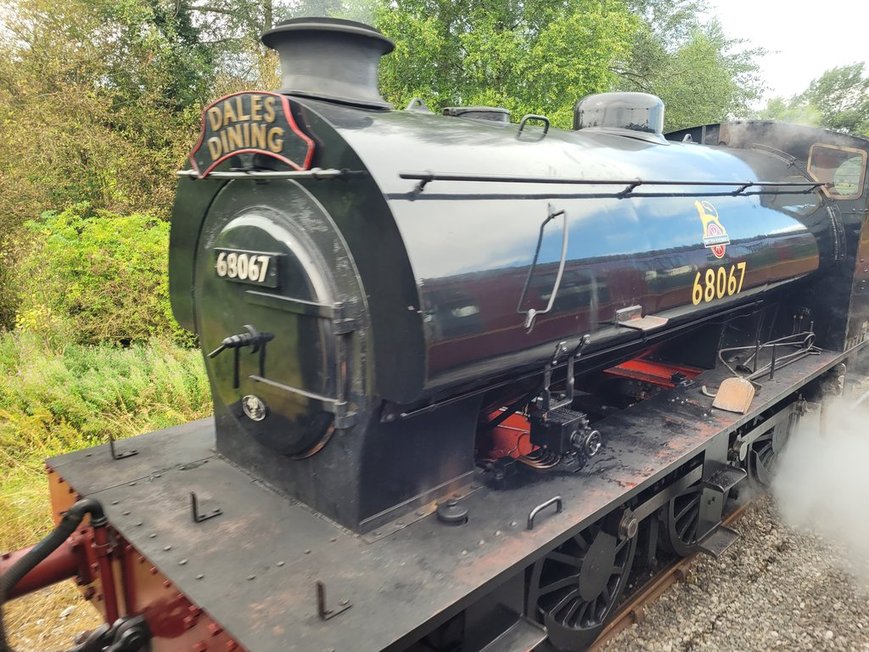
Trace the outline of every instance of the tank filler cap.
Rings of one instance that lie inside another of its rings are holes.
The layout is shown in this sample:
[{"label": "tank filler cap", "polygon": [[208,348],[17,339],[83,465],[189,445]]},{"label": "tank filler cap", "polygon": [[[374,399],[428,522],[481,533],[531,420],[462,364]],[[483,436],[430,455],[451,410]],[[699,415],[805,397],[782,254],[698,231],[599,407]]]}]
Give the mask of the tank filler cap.
[{"label": "tank filler cap", "polygon": [[580,100],[576,105],[574,111],[574,130],[594,128],[606,130],[611,129],[627,130],[662,137],[663,132],[665,107],[661,99],[651,94],[634,92],[615,92],[589,95]]}]

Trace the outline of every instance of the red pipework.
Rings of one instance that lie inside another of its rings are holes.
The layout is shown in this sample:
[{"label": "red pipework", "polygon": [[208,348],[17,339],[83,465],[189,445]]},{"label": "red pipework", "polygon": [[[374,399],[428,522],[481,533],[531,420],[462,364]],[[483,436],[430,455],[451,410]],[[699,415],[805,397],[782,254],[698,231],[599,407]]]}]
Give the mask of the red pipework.
[{"label": "red pipework", "polygon": [[[19,597],[54,584],[78,576],[80,568],[80,557],[75,543],[71,541],[66,541],[20,580],[11,590],[10,594],[5,597],[9,599]],[[26,548],[0,555],[0,575],[5,574],[9,568],[34,547]]]},{"label": "red pipework", "polygon": [[[531,426],[528,418],[519,413],[513,413],[500,424],[491,429],[491,448],[485,456],[492,459],[507,457],[518,458],[531,452],[537,448],[531,444],[530,437]],[[496,418],[501,414],[499,410],[489,415],[490,420]]]},{"label": "red pipework", "polygon": [[703,369],[682,365],[650,360],[646,358],[640,357],[623,362],[615,367],[604,369],[605,374],[622,377],[668,388],[674,388],[681,379],[692,380],[701,373]]}]

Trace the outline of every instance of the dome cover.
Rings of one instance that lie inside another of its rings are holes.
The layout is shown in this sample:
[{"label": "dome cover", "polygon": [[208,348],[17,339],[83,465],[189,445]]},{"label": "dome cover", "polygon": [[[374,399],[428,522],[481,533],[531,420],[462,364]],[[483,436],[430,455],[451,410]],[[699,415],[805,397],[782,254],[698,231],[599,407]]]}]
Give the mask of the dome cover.
[{"label": "dome cover", "polygon": [[662,135],[664,120],[664,102],[659,98],[650,94],[634,92],[617,92],[596,94],[587,96],[578,102],[574,111],[574,129],[597,128],[624,129],[658,135]]}]

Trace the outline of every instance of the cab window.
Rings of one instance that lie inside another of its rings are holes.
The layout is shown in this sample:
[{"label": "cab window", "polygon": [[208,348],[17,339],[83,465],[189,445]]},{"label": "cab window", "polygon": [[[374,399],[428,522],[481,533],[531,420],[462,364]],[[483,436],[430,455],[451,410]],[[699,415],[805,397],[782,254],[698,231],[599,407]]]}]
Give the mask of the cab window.
[{"label": "cab window", "polygon": [[808,165],[808,171],[815,180],[829,185],[824,190],[829,196],[839,199],[855,199],[861,196],[863,187],[866,167],[866,152],[859,149],[816,144],[811,147]]}]

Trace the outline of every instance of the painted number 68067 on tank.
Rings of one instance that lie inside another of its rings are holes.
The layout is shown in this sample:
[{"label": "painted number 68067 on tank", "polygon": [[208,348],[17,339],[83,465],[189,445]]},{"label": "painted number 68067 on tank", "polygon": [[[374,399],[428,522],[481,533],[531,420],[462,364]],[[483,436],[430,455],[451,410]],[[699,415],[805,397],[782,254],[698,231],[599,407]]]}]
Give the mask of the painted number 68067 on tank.
[{"label": "painted number 68067 on tank", "polygon": [[747,263],[743,261],[731,266],[723,265],[716,268],[707,268],[705,273],[698,271],[695,276],[692,288],[692,305],[698,305],[704,302],[710,302],[716,299],[732,296],[741,292],[743,285]]}]

